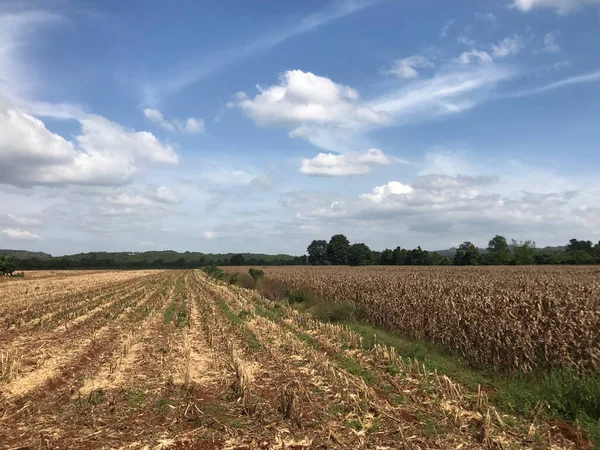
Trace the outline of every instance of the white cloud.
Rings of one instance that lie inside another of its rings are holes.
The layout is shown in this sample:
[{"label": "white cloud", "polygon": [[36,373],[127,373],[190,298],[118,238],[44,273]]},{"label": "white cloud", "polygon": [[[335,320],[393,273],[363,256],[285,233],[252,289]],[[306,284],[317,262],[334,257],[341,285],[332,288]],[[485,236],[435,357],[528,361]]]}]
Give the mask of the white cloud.
[{"label": "white cloud", "polygon": [[15,216],[12,214],[8,214],[7,217],[9,218],[11,222],[19,225],[23,225],[27,226],[32,225],[41,225],[42,221],[41,220],[36,218],[20,217]]},{"label": "white cloud", "polygon": [[374,109],[359,102],[359,94],[355,89],[334,82],[327,78],[298,70],[286,71],[281,77],[279,84],[264,88],[258,87],[259,93],[253,99],[238,93],[237,106],[249,117],[261,126],[277,126],[292,127],[290,137],[302,137],[319,146],[322,131],[328,133],[345,132],[363,128],[387,125],[392,121],[391,116],[384,111]]},{"label": "white cloud", "polygon": [[433,68],[434,64],[428,59],[419,55],[414,55],[403,59],[399,59],[395,61],[392,68],[387,72],[396,75],[402,78],[409,79],[417,77],[418,73],[417,69]]},{"label": "white cloud", "polygon": [[570,77],[539,87],[510,94],[503,96],[506,98],[519,98],[542,93],[573,85],[591,83],[600,82],[600,70],[597,71]]},{"label": "white cloud", "polygon": [[389,123],[390,118],[385,112],[372,109],[357,102],[359,96],[357,91],[351,87],[335,83],[330,79],[299,70],[286,71],[282,76],[279,84],[263,89],[258,87],[260,92],[254,99],[244,98],[238,101],[238,106],[259,125],[298,125],[304,123],[314,123],[350,126],[366,124],[379,125]]},{"label": "white cloud", "polygon": [[178,158],[172,146],[161,144],[151,133],[129,130],[100,116],[88,115],[78,119],[81,126],[81,134],[76,137],[74,142],[68,141],[61,136],[48,130],[43,122],[27,113],[13,107],[5,101],[3,105],[0,101],[0,184],[11,184],[19,186],[29,186],[39,184],[79,184],[102,185],[123,184],[129,181],[144,161],[173,164],[178,162]]},{"label": "white cloud", "polygon": [[454,176],[453,176],[434,173],[418,177],[411,185],[416,189],[422,189],[432,191],[442,191],[452,189],[461,189],[487,185],[495,183],[498,181],[498,177],[492,176],[472,176],[459,174]]},{"label": "white cloud", "polygon": [[381,204],[383,202],[388,198],[392,196],[399,196],[409,194],[415,190],[411,186],[402,184],[402,183],[396,181],[392,181],[384,185],[373,188],[373,192],[370,194],[362,194],[361,198],[369,200],[377,204]]},{"label": "white cloud", "polygon": [[165,186],[159,186],[151,193],[151,197],[156,201],[162,203],[169,204],[173,204],[178,203],[179,199],[177,195],[173,191],[173,190]]},{"label": "white cloud", "polygon": [[513,35],[515,36],[505,38],[497,44],[492,45],[492,53],[493,57],[498,58],[503,58],[512,55],[516,54],[524,47],[524,43],[522,38],[517,35]]},{"label": "white cloud", "polygon": [[474,66],[453,66],[447,67],[430,79],[416,80],[397,90],[389,92],[369,103],[372,108],[388,112],[395,117],[395,124],[400,124],[438,117],[443,115],[460,113],[475,106],[486,99],[487,94],[499,83],[514,77],[515,71],[509,67],[497,65],[491,63]]},{"label": "white cloud", "polygon": [[451,19],[446,22],[439,31],[440,37],[444,38],[447,37],[449,30],[455,22],[455,20]]},{"label": "white cloud", "polygon": [[270,189],[273,187],[274,181],[272,175],[268,174],[262,174],[257,176],[250,181],[250,186],[259,191],[265,191]]},{"label": "white cloud", "polygon": [[544,46],[542,50],[544,52],[551,53],[555,53],[559,51],[560,51],[560,47],[556,41],[556,34],[554,33],[547,33],[544,38]]},{"label": "white cloud", "polygon": [[473,46],[476,45],[477,42],[473,39],[463,34],[462,34],[457,37],[457,42],[461,44],[469,46]]},{"label": "white cloud", "polygon": [[205,134],[205,125],[203,120],[202,119],[192,118],[188,118],[185,123],[185,130],[187,133],[194,134]]},{"label": "white cloud", "polygon": [[491,63],[493,60],[491,56],[487,52],[474,49],[468,52],[464,52],[457,58],[457,62],[458,62],[462,65],[469,65],[475,62],[487,63]]},{"label": "white cloud", "polygon": [[529,11],[535,8],[548,8],[553,9],[558,13],[562,15],[577,11],[586,6],[591,6],[600,5],[600,0],[512,0],[512,5],[522,11]]},{"label": "white cloud", "polygon": [[165,120],[162,114],[159,110],[150,108],[143,109],[143,111],[146,118],[156,124],[171,132],[175,131],[175,125],[170,122]]},{"label": "white cloud", "polygon": [[41,239],[39,235],[32,233],[28,231],[14,228],[6,228],[1,230],[2,233],[12,239],[21,240],[36,240]]},{"label": "white cloud", "polygon": [[483,13],[477,12],[475,15],[476,20],[489,23],[490,24],[495,25],[497,21],[497,17],[492,13]]},{"label": "white cloud", "polygon": [[338,154],[340,155],[322,153],[311,159],[303,159],[300,172],[307,175],[322,176],[340,176],[359,175],[369,173],[374,165],[389,165],[393,164],[393,160],[384,154],[381,150],[373,148],[363,154],[357,153]]},{"label": "white cloud", "polygon": [[214,239],[216,237],[216,233],[211,231],[205,231],[203,234],[204,238],[207,239]]},{"label": "white cloud", "polygon": [[188,117],[183,123],[177,120],[165,120],[163,114],[157,109],[147,108],[143,110],[143,112],[146,118],[152,122],[171,132],[177,131],[182,133],[193,134],[205,134],[205,122],[201,119]]}]

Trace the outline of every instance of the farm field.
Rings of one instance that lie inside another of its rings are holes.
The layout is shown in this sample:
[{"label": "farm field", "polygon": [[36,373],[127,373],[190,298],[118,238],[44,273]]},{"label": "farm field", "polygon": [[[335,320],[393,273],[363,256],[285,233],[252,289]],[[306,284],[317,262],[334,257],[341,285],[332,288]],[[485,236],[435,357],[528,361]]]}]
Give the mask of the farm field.
[{"label": "farm field", "polygon": [[[298,292],[306,291],[319,300],[330,302],[351,302],[363,308],[369,322],[421,341],[433,341],[463,356],[476,365],[502,371],[527,372],[534,370],[561,367],[595,371],[600,369],[600,292],[600,270],[597,266],[439,267],[371,266],[356,268],[344,266],[290,266],[284,267],[264,267],[266,291],[270,282],[276,290],[292,289]],[[246,272],[248,268],[227,267],[230,272]]]},{"label": "farm field", "polygon": [[[246,449],[370,448],[409,449],[558,449],[585,448],[588,444],[565,424],[547,422],[536,415],[521,418],[498,411],[488,401],[487,391],[464,387],[442,373],[428,370],[420,361],[404,358],[382,343],[366,350],[360,336],[346,327],[321,322],[280,302],[273,302],[254,291],[217,281],[198,270],[43,273],[21,279],[4,280],[0,286],[0,444],[1,448]],[[389,289],[399,289],[377,268],[350,273],[341,283],[332,283],[339,298],[352,290],[346,285],[362,275],[361,294],[374,303]],[[318,278],[319,273],[308,268],[267,269],[266,277],[277,275],[293,284],[299,270]],[[579,300],[599,287],[593,283],[572,293]],[[446,299],[452,292],[437,291],[438,301]],[[325,269],[323,279],[332,278],[335,269]],[[431,271],[427,279],[444,276]],[[554,277],[540,279],[551,286]],[[419,281],[427,294],[428,283]],[[481,280],[478,289],[487,289]],[[558,280],[567,284],[569,276]],[[469,298],[468,288],[460,284]]]}]

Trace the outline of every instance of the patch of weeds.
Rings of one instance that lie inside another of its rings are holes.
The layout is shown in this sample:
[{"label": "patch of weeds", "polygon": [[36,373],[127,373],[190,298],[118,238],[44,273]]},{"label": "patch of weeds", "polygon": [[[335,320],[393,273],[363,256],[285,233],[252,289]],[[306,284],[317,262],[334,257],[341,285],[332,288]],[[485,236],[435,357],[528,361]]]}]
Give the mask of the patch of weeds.
[{"label": "patch of weeds", "polygon": [[239,429],[243,428],[243,424],[240,419],[233,419],[235,420],[231,421],[231,426],[232,424],[233,428]]},{"label": "patch of weeds", "polygon": [[374,384],[374,378],[373,373],[369,370],[361,366],[355,361],[353,359],[342,356],[338,356],[336,359],[341,367],[342,368],[351,374],[361,377],[368,385]]},{"label": "patch of weeds", "polygon": [[338,323],[336,322],[363,320],[366,316],[366,314],[363,307],[357,307],[353,302],[347,301],[337,303],[319,302],[307,311],[320,321]]},{"label": "patch of weeds", "polygon": [[285,297],[290,304],[299,303],[312,303],[314,300],[313,294],[309,290],[305,289],[301,289],[297,290],[289,289],[286,293]]},{"label": "patch of weeds", "polygon": [[88,403],[92,404],[93,405],[99,405],[103,401],[105,397],[105,392],[101,389],[96,389],[91,391],[88,397]]},{"label": "patch of weeds", "polygon": [[400,394],[395,394],[397,395],[392,395],[389,399],[390,404],[394,406],[398,406],[406,403],[407,401],[406,397],[404,395]]},{"label": "patch of weeds", "polygon": [[229,320],[234,324],[239,325],[242,323],[241,319],[232,311],[224,300],[219,300],[217,303],[220,308],[221,308],[228,319]]},{"label": "patch of weeds", "polygon": [[[221,300],[217,302],[217,303],[224,313],[230,322],[236,325],[240,326],[241,331],[243,335],[245,341],[251,349],[258,349],[262,348],[255,335],[249,330],[244,326],[242,319],[231,310],[225,301]],[[249,316],[251,313],[246,311]]]},{"label": "patch of weeds", "polygon": [[175,323],[176,328],[178,328],[183,324],[189,324],[188,320],[189,320],[188,312],[185,303],[184,303],[179,311],[178,311]]},{"label": "patch of weeds", "polygon": [[153,307],[151,306],[146,306],[144,312],[142,316],[143,318],[147,318],[152,312],[153,311]]},{"label": "patch of weeds", "polygon": [[393,387],[387,383],[379,382],[378,384],[378,388],[384,393],[387,395],[389,395],[392,393],[393,389]]},{"label": "patch of weeds", "polygon": [[258,305],[255,305],[255,313],[260,316],[276,323],[282,322],[281,321],[284,316],[284,313],[281,307],[277,305],[273,308],[264,308]]},{"label": "patch of weeds", "polygon": [[355,429],[353,430],[360,431],[362,428],[362,424],[360,421],[360,420],[355,419],[351,420],[347,419],[345,420],[344,421],[344,426],[348,428]]},{"label": "patch of weeds", "polygon": [[174,401],[171,400],[165,397],[161,397],[157,402],[157,410],[161,413],[165,413],[172,409],[174,409]]},{"label": "patch of weeds", "polygon": [[394,364],[390,364],[386,367],[386,371],[390,374],[395,376],[403,373],[399,366],[398,366]]},{"label": "patch of weeds", "polygon": [[145,402],[147,398],[147,394],[143,391],[136,389],[131,389],[126,392],[127,400],[129,405],[133,408],[137,408],[141,406]]},{"label": "patch of weeds", "polygon": [[173,318],[175,314],[176,307],[176,303],[174,301],[167,309],[165,312],[164,317],[164,324],[167,325],[170,323]]},{"label": "patch of weeds", "polygon": [[238,315],[238,317],[242,320],[244,320],[252,316],[252,315],[250,311],[242,310]]},{"label": "patch of weeds", "polygon": [[345,407],[343,405],[339,404],[332,404],[330,407],[331,412],[337,415],[343,415],[346,411]]}]

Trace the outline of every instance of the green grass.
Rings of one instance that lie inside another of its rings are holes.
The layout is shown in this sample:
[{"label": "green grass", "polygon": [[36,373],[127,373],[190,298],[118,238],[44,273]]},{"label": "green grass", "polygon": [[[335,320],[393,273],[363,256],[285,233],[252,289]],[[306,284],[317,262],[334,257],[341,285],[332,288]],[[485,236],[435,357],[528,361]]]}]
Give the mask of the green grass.
[{"label": "green grass", "polygon": [[[243,319],[232,311],[224,300],[219,300],[217,303],[218,305],[223,311],[228,320],[239,327],[245,341],[251,349],[261,349],[262,347],[258,341],[256,337],[243,323]],[[248,317],[249,315],[244,315],[244,317]]]},{"label": "green grass", "polygon": [[174,405],[174,401],[171,400],[165,397],[161,397],[157,402],[157,410],[161,413],[166,413],[171,410]]},{"label": "green grass", "polygon": [[167,309],[164,314],[164,324],[167,325],[170,323],[173,318],[174,317],[177,306],[175,302],[173,302]]},{"label": "green grass", "polygon": [[[350,321],[343,323],[362,336],[364,348],[371,349],[375,343],[382,343],[395,348],[398,355],[419,359],[431,371],[436,370],[441,374],[445,374],[473,390],[477,389],[478,385],[489,388],[491,402],[504,411],[523,416],[529,416],[540,400],[546,402],[550,408],[545,414],[547,418],[557,418],[572,423],[578,422],[592,442],[600,446],[600,374],[581,375],[566,369],[555,369],[550,371],[512,376],[471,367],[465,359],[452,355],[438,345],[407,339],[389,331],[367,324]],[[398,367],[389,366],[386,370],[393,374],[400,372]]]},{"label": "green grass", "polygon": [[373,373],[369,370],[361,366],[355,361],[353,359],[338,355],[334,357],[339,366],[345,370],[349,373],[353,375],[361,377],[368,385],[372,385],[375,380]]},{"label": "green grass", "polygon": [[147,399],[147,395],[144,391],[136,389],[129,389],[126,393],[128,403],[132,408],[136,408],[141,406]]}]

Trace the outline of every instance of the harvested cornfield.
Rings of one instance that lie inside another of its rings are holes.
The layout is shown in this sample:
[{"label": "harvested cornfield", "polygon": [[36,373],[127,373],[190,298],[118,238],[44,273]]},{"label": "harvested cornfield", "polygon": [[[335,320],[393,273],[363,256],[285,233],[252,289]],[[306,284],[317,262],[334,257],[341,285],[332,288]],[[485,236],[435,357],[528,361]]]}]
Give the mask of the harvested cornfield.
[{"label": "harvested cornfield", "polygon": [[[350,301],[365,307],[369,319],[373,324],[386,327],[416,339],[437,342],[463,355],[475,364],[498,369],[529,371],[536,368],[560,367],[565,366],[594,370],[600,368],[600,267],[426,267],[378,266],[358,268],[325,266],[321,267],[265,267],[265,277],[295,289],[308,289],[318,298],[333,302]],[[244,271],[240,267],[229,270]]]},{"label": "harvested cornfield", "polygon": [[202,272],[190,270],[54,274],[4,282],[0,288],[0,443],[2,448],[103,449],[299,449],[320,448],[428,449],[535,448],[570,449],[587,443],[576,428],[535,416],[525,418],[504,414],[489,403],[485,390],[468,389],[441,373],[429,371],[420,361],[406,359],[384,344],[365,349],[361,336],[346,328],[319,322],[285,305],[264,299],[259,293],[209,279]]}]

